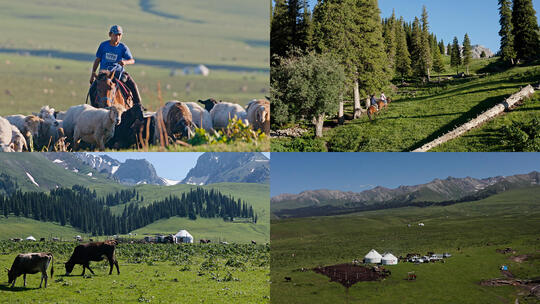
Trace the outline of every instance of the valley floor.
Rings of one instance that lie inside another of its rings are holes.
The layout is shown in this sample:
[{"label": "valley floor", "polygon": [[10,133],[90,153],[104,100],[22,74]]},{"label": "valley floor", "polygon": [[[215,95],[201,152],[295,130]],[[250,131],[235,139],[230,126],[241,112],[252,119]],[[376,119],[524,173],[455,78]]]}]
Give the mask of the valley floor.
[{"label": "valley floor", "polygon": [[[536,188],[511,191],[476,202],[462,203],[444,207],[417,208],[413,207],[365,212],[339,216],[278,220],[272,221],[271,292],[272,303],[388,303],[513,303],[517,297],[521,303],[537,303],[538,298],[528,297],[529,291],[513,286],[481,286],[480,281],[504,277],[500,270],[500,265],[507,265],[511,274],[520,279],[540,278],[540,190]],[[313,267],[349,263],[356,259],[361,260],[372,248],[380,252],[391,252],[396,256],[404,256],[408,253],[448,252],[454,255],[443,263],[420,264],[404,263],[385,267],[393,272],[386,280],[371,282],[359,282],[347,290],[338,283],[329,282],[329,278],[311,271]],[[517,262],[509,257],[519,255],[530,255],[526,261]],[[516,253],[502,254],[495,250],[511,247]],[[417,281],[407,281],[407,272],[416,272]],[[419,222],[425,223],[424,227],[417,226]],[[290,283],[285,277],[291,278]]]}]

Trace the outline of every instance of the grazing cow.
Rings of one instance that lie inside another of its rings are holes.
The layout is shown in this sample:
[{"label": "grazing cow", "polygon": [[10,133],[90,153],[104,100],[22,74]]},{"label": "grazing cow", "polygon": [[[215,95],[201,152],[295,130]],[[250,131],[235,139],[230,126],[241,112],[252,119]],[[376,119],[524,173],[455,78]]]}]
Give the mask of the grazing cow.
[{"label": "grazing cow", "polygon": [[34,274],[40,272],[42,273],[41,279],[40,288],[42,287],[43,280],[45,280],[45,289],[47,286],[48,277],[46,271],[50,263],[51,265],[51,278],[53,277],[54,271],[53,257],[52,253],[26,253],[17,255],[10,269],[8,269],[8,286],[10,283],[13,288],[17,279],[22,273],[24,281],[24,286],[26,286],[26,274]]},{"label": "grazing cow", "polygon": [[217,104],[211,109],[210,114],[212,118],[213,126],[216,129],[223,129],[227,127],[229,123],[229,119],[236,117],[241,120],[242,120],[244,124],[249,125],[249,123],[247,120],[247,114],[244,108],[237,104],[225,102],[222,102]]},{"label": "grazing cow", "polygon": [[247,117],[250,124],[254,130],[260,130],[264,133],[268,135],[270,132],[270,102],[267,100],[259,100],[255,99],[248,103],[247,108]]},{"label": "grazing cow", "polygon": [[255,245],[257,244],[255,240],[251,240],[251,243]]},{"label": "grazing cow", "polygon": [[109,240],[104,242],[93,242],[79,245],[75,248],[73,253],[69,260],[65,263],[66,275],[70,274],[76,264],[81,264],[83,267],[83,271],[81,275],[84,275],[86,268],[93,274],[95,273],[90,269],[89,264],[90,261],[102,261],[105,257],[109,260],[110,268],[109,275],[112,274],[113,266],[115,264],[117,271],[120,275],[118,263],[115,256],[115,247],[118,243],[113,240]]},{"label": "grazing cow", "polygon": [[219,102],[212,98],[205,100],[198,100],[198,102],[204,105],[206,110],[206,111],[210,112],[214,106],[221,102]]},{"label": "grazing cow", "polygon": [[119,125],[115,126],[114,133],[113,137],[108,141],[106,146],[109,148],[114,148],[118,149],[123,148],[129,148],[137,143],[137,138],[136,136],[139,129],[136,127],[139,126],[143,123],[145,119],[143,116],[143,106],[140,104],[136,104],[131,108],[122,113]]},{"label": "grazing cow", "polygon": [[200,243],[202,244],[206,244],[211,243],[211,240],[207,239],[200,239]]},{"label": "grazing cow", "polygon": [[291,282],[292,280],[292,278],[290,277],[284,277],[285,281],[287,282]]}]

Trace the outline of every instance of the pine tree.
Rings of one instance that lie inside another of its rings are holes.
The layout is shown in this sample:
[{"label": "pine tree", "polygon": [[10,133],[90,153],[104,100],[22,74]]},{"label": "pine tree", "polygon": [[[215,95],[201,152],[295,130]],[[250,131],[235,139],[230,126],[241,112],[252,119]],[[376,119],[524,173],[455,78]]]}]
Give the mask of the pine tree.
[{"label": "pine tree", "polygon": [[421,38],[420,61],[421,61],[420,65],[422,73],[422,76],[427,76],[428,82],[430,79],[430,70],[432,66],[432,60],[430,39],[428,17],[427,10],[425,6],[423,6],[422,19],[422,33]]},{"label": "pine tree", "polygon": [[511,0],[499,0],[499,6],[500,22],[501,28],[499,32],[499,36],[501,37],[500,47],[501,59],[504,61],[511,62],[514,66],[514,60],[516,57],[516,53],[514,49],[514,41],[512,19]]},{"label": "pine tree", "polygon": [[313,39],[316,52],[329,53],[335,56],[345,69],[348,85],[353,85],[354,105],[354,118],[358,118],[361,114],[360,101],[360,95],[367,95],[388,85],[391,76],[386,65],[388,60],[383,41],[381,20],[377,0],[344,0],[342,1],[329,1],[319,2],[316,6],[313,16],[314,34]]},{"label": "pine tree", "polygon": [[275,56],[284,57],[288,51],[291,38],[290,29],[288,26],[287,12],[288,8],[285,0],[276,0],[274,5],[272,23],[271,21],[270,38],[271,42],[270,47],[270,51],[272,58],[272,63],[275,63]]},{"label": "pine tree", "polygon": [[422,45],[422,32],[420,26],[420,21],[416,16],[412,26],[411,45],[411,54],[412,66],[415,74],[419,76],[423,76],[423,68],[421,63],[422,49],[421,51]]},{"label": "pine tree", "polygon": [[388,58],[388,67],[389,71],[395,71],[396,51],[397,46],[396,39],[396,30],[395,32],[396,23],[395,12],[393,11],[391,18],[386,21],[383,26],[383,35],[385,43],[386,51]]},{"label": "pine tree", "polygon": [[441,38],[441,40],[438,45],[439,50],[442,55],[446,55],[445,45],[443,40]]},{"label": "pine tree", "polygon": [[451,66],[456,68],[456,74],[460,73],[459,72],[459,66],[462,64],[461,55],[459,44],[457,37],[454,37],[453,46],[452,44],[451,51]]},{"label": "pine tree", "polygon": [[434,48],[433,55],[433,69],[437,74],[438,72],[439,76],[438,78],[440,83],[440,74],[441,72],[442,74],[445,70],[443,59],[441,52],[440,52],[438,47],[436,48]]},{"label": "pine tree", "polygon": [[446,48],[446,55],[449,56],[451,55],[452,46],[449,42]]},{"label": "pine tree", "polygon": [[466,67],[466,72],[468,76],[469,72],[469,66],[472,59],[472,55],[471,50],[472,49],[470,40],[467,33],[466,35],[465,33],[463,44],[463,65],[467,66]]},{"label": "pine tree", "polygon": [[532,0],[513,0],[512,23],[513,27],[512,31],[514,38],[514,47],[518,59],[531,59],[536,58],[539,54],[540,50],[539,29],[536,16],[536,13],[533,7]]},{"label": "pine tree", "polygon": [[407,44],[407,40],[405,30],[403,24],[404,24],[402,17],[395,28],[395,36],[397,37],[396,52],[396,72],[400,74],[402,78],[402,83],[405,76],[410,76],[411,72],[411,60],[410,55]]},{"label": "pine tree", "polygon": [[300,49],[309,51],[310,49],[311,51],[313,34],[312,17],[311,12],[308,5],[308,0],[303,0],[303,9],[302,18],[300,22],[299,31],[299,37],[300,41],[299,45]]}]

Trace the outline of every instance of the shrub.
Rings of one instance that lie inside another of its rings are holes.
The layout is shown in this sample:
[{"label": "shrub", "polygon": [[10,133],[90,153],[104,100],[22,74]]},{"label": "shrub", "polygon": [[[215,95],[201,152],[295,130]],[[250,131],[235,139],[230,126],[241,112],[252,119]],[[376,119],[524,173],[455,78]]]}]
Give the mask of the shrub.
[{"label": "shrub", "polygon": [[540,118],[535,118],[528,122],[514,122],[509,126],[504,126],[503,131],[503,143],[508,146],[514,152],[531,152],[540,151]]}]

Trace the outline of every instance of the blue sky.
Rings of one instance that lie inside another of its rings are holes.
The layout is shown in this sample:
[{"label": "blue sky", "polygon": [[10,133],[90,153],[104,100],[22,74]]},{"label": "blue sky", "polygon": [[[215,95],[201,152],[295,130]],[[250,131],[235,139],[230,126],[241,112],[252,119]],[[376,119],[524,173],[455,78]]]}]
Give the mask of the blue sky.
[{"label": "blue sky", "polygon": [[[126,159],[145,159],[152,163],[156,170],[158,176],[173,180],[181,181],[196,164],[198,157],[204,153],[200,152],[113,152],[105,153],[101,152],[92,154],[99,154],[97,155],[105,154],[121,162],[125,162]],[[266,157],[270,157],[270,153],[263,153]],[[226,154],[230,152],[222,152]]]},{"label": "blue sky", "polygon": [[[451,43],[454,37],[457,36],[461,44],[465,33],[469,34],[472,44],[480,44],[489,48],[494,52],[498,51],[500,43],[500,38],[498,34],[499,29],[498,0],[384,0],[379,0],[379,6],[382,18],[390,17],[394,8],[396,12],[396,17],[403,16],[405,21],[413,21],[415,16],[420,17],[422,10],[422,6],[426,5],[428,12],[431,31],[436,34],[438,39],[443,39],[446,44]],[[540,9],[540,0],[533,0],[533,5],[536,10]],[[309,0],[311,9],[318,2],[315,0]]]},{"label": "blue sky", "polygon": [[540,172],[540,153],[438,153],[272,153],[271,166],[271,197],[283,193],[298,193],[305,190],[326,189],[359,192],[378,186],[393,188],[403,185],[414,185],[428,182],[436,178],[444,179],[449,176],[482,178],[502,175],[507,176],[517,174],[528,173],[535,170]]}]

